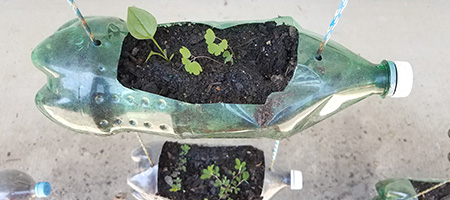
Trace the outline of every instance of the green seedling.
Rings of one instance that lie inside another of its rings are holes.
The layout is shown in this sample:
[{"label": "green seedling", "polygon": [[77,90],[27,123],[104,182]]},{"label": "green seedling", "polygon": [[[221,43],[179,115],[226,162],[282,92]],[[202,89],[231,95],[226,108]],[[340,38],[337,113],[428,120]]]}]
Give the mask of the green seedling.
[{"label": "green seedling", "polygon": [[229,198],[230,193],[238,194],[240,190],[239,186],[244,182],[245,182],[249,179],[250,175],[248,171],[246,171],[246,162],[241,162],[237,157],[235,160],[236,163],[235,168],[238,171],[229,171],[233,176],[231,180],[224,176],[221,177],[218,166],[211,165],[201,171],[203,172],[200,178],[204,180],[205,179],[210,179],[212,176],[215,180],[214,187],[220,187],[219,199]]},{"label": "green seedling", "polygon": [[137,39],[151,39],[156,45],[160,52],[151,51],[148,56],[145,62],[147,62],[152,55],[157,55],[161,57],[170,62],[174,55],[173,53],[169,58],[166,49],[162,50],[162,49],[154,38],[154,35],[157,29],[157,22],[154,16],[148,12],[142,9],[135,7],[129,7],[127,17],[127,28],[131,35]]},{"label": "green seedling", "polygon": [[187,168],[186,170],[187,157],[186,156],[191,148],[190,147],[189,145],[185,144],[181,146],[181,152],[178,154],[180,155],[178,159],[178,161],[176,165],[176,170],[175,168],[176,173],[175,173],[170,176],[174,179],[175,179],[171,186],[171,189],[168,191],[175,192],[181,190],[181,185],[182,181],[180,177],[177,176],[182,172],[180,171],[186,172]]},{"label": "green seedling", "polygon": [[177,192],[177,191],[181,190],[181,180],[178,176],[174,181],[175,182],[171,185],[171,189],[169,191],[173,192]]},{"label": "green seedling", "polygon": [[215,62],[221,65],[222,65],[222,63],[207,56],[193,56],[189,50],[184,45],[179,51],[182,56],[181,61],[184,66],[185,66],[185,70],[191,74],[198,75],[203,71],[201,65],[196,61],[195,60],[199,58],[205,58]]},{"label": "green seedling", "polygon": [[[232,51],[230,47],[228,45],[228,41],[225,39],[221,39],[217,37],[212,29],[207,29],[206,33],[204,36],[205,39],[208,46],[208,52],[213,55],[218,56],[221,54],[225,59],[224,63],[231,62],[232,64],[233,54],[229,52]],[[218,40],[220,40],[220,43],[218,44],[215,43],[216,38]],[[230,51],[229,51],[225,49],[230,49]]]},{"label": "green seedling", "polygon": [[190,58],[192,55],[190,51],[185,47],[184,46],[179,50],[182,56],[182,58],[181,60],[185,67],[185,70],[191,74],[198,75],[202,72],[202,68],[198,62],[190,60]]},{"label": "green seedling", "polygon": [[181,146],[182,153],[181,151],[180,154],[182,156],[188,155],[187,154],[191,148],[190,149],[189,145],[185,144]]}]

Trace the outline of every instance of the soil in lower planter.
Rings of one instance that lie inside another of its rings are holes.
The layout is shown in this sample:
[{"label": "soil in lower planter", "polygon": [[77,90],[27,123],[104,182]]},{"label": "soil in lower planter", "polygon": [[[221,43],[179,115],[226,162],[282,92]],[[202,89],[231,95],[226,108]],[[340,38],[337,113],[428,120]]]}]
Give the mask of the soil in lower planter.
[{"label": "soil in lower planter", "polygon": [[[284,90],[292,76],[296,66],[297,58],[298,33],[295,27],[283,25],[277,26],[275,22],[264,23],[239,25],[222,30],[212,28],[218,38],[226,39],[234,54],[234,62],[225,64],[222,56],[215,56],[209,53],[204,37],[206,31],[210,26],[202,24],[183,23],[167,27],[158,27],[154,38],[163,49],[167,49],[168,55],[174,54],[173,60],[169,62],[158,56],[154,55],[145,63],[146,58],[151,50],[160,52],[151,40],[138,40],[128,34],[124,40],[118,68],[118,81],[126,87],[142,90],[189,103],[213,103],[264,104],[270,93]],[[219,64],[209,59],[203,58],[196,59],[202,67],[203,71],[198,76],[188,73],[181,62],[181,55],[178,50],[185,45],[194,56],[207,56],[219,62]],[[220,42],[217,38],[216,43]]]},{"label": "soil in lower planter", "polygon": [[229,197],[234,200],[242,199],[249,200],[262,199],[261,195],[264,179],[264,173],[265,169],[264,156],[263,152],[251,146],[206,147],[197,145],[189,144],[190,148],[186,156],[187,160],[186,165],[186,172],[182,171],[176,176],[181,178],[181,190],[174,192],[169,191],[171,187],[170,180],[174,180],[173,173],[180,171],[179,166],[180,158],[181,144],[172,142],[166,142],[163,147],[159,160],[158,183],[158,194],[169,199],[183,199],[187,200],[196,199],[202,200],[206,198],[209,200],[219,199],[219,187],[214,186],[214,178],[201,180],[202,170],[213,164],[219,167],[220,171],[221,177],[226,176],[231,180],[234,176],[228,171],[235,171],[236,157],[241,161],[245,161],[247,169],[250,175],[248,181],[239,185],[240,191],[238,194],[231,194]]},{"label": "soil in lower planter", "polygon": [[[447,183],[438,188],[418,197],[419,200],[441,200],[450,199],[450,183]],[[410,180],[417,194],[426,190],[438,184],[440,183],[436,183],[424,182]]]}]

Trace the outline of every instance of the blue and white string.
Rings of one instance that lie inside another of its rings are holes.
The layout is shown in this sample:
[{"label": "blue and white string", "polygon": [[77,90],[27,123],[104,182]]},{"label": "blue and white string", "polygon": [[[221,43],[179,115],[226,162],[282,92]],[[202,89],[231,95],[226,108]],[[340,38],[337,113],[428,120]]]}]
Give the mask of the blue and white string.
[{"label": "blue and white string", "polygon": [[273,151],[271,164],[269,169],[271,170],[269,171],[273,171],[273,167],[276,157],[279,145],[279,140],[277,140],[276,139],[275,144]]},{"label": "blue and white string", "polygon": [[77,6],[74,2],[74,0],[67,0],[70,5],[73,9],[75,13],[81,22],[83,26],[83,27],[93,43],[95,44],[95,39],[91,31],[90,30],[89,26],[87,25],[86,21],[80,11]]},{"label": "blue and white string", "polygon": [[335,13],[334,17],[328,29],[326,34],[323,39],[318,50],[316,54],[316,57],[321,55],[325,46],[329,40],[333,31],[338,23],[342,13],[346,6],[347,6],[348,0],[342,0],[338,8]]}]

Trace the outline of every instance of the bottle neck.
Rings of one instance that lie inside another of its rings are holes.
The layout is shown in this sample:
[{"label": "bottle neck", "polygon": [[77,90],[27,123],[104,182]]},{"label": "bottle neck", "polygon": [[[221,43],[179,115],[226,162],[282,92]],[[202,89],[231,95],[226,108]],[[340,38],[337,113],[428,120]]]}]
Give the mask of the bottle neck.
[{"label": "bottle neck", "polygon": [[291,182],[290,180],[290,176],[289,172],[274,171],[266,170],[265,175],[263,188],[262,195],[264,199],[270,199],[282,189],[286,187],[289,187]]},{"label": "bottle neck", "polygon": [[382,95],[380,96],[387,97],[392,97],[395,92],[397,80],[397,71],[394,62],[390,61],[383,60],[380,67],[382,67],[386,69],[387,70],[385,70],[388,75],[386,80],[384,80],[388,82],[387,83],[382,85],[385,85],[385,89]]}]

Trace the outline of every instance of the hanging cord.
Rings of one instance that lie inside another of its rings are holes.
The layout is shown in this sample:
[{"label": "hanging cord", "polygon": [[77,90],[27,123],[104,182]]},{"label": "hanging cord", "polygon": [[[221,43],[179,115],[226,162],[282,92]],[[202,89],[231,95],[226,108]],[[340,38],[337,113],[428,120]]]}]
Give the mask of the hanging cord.
[{"label": "hanging cord", "polygon": [[154,166],[154,164],[151,159],[151,158],[148,153],[146,148],[138,132],[135,132],[138,139],[142,148],[148,159],[152,168]]},{"label": "hanging cord", "polygon": [[448,183],[450,183],[450,179],[446,181],[445,181],[434,186],[430,188],[425,190],[414,196],[407,199],[413,199],[423,195],[432,191],[433,190],[438,188]]},{"label": "hanging cord", "polygon": [[81,22],[83,27],[85,31],[88,35],[95,46],[96,46],[100,45],[100,41],[96,40],[95,40],[94,36],[91,31],[84,18],[74,1],[75,0],[67,0],[70,5],[73,9],[75,13]]},{"label": "hanging cord", "polygon": [[347,5],[348,1],[349,0],[342,0],[338,8],[335,13],[334,17],[328,29],[326,34],[323,39],[316,54],[316,58],[317,60],[321,60],[321,55],[323,51],[325,46],[329,40],[334,29],[339,21],[340,18],[343,11]]},{"label": "hanging cord", "polygon": [[275,144],[273,151],[272,159],[269,170],[272,171],[273,171],[273,168],[277,153],[279,145],[279,140],[277,140],[276,139]]}]

